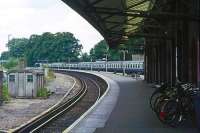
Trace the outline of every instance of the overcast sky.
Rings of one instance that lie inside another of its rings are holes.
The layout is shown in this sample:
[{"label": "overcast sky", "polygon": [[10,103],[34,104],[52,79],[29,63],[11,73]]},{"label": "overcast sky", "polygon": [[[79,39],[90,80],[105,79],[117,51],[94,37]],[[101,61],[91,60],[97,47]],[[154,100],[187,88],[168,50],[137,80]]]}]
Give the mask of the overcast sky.
[{"label": "overcast sky", "polygon": [[7,42],[9,34],[12,34],[11,38],[20,37],[28,37],[32,34],[41,34],[44,32],[50,32],[54,33],[59,32],[70,32],[74,34],[76,38],[78,38],[83,46],[83,51],[87,52],[99,41],[103,39],[101,35],[85,20],[60,0],[0,0],[0,53],[8,49],[4,46]]}]

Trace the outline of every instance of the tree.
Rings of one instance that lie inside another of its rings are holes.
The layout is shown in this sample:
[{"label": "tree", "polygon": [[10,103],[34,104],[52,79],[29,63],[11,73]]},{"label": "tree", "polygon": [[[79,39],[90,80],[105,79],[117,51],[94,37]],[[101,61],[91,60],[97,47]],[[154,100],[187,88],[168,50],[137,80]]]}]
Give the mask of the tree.
[{"label": "tree", "polygon": [[28,39],[24,38],[14,38],[8,42],[7,46],[9,50],[10,56],[11,57],[24,57],[25,53],[27,46],[26,48],[28,41]]},{"label": "tree", "polygon": [[8,60],[10,56],[10,55],[9,51],[5,51],[1,53],[1,55],[0,59],[3,60]]},{"label": "tree", "polygon": [[[47,60],[50,62],[58,62],[56,61],[63,62],[68,61],[70,57],[71,62],[72,61],[79,61],[79,57],[81,52],[82,46],[79,42],[79,40],[75,38],[73,34],[68,32],[60,32],[53,34],[49,32],[46,32],[41,35],[31,35],[29,39],[23,38],[17,38],[13,39],[8,42],[7,46],[9,50],[9,57],[25,58],[27,61],[28,66],[32,66],[37,62],[41,61],[42,60]],[[3,57],[5,58],[7,53],[3,53]]]},{"label": "tree", "polygon": [[9,61],[4,64],[3,63],[3,67],[9,70],[15,68],[18,64],[18,60],[13,58],[11,58],[8,60]]},{"label": "tree", "polygon": [[121,60],[122,58],[122,53],[119,51],[123,49],[128,50],[128,53],[126,57],[127,60],[131,60],[132,58],[132,54],[144,54],[144,48],[143,50],[144,42],[144,38],[130,38],[127,42],[123,44],[118,46],[114,49],[109,49],[108,51],[108,45],[105,40],[103,40],[97,43],[90,51],[90,56],[94,59],[100,60],[104,58],[105,58],[105,54],[109,55],[108,56],[108,60],[116,60],[114,61]]},{"label": "tree", "polygon": [[138,38],[134,37],[136,38],[129,38],[129,39],[124,45],[125,49],[128,50],[128,53],[126,57],[129,61],[130,60],[132,59],[132,55],[135,54],[144,54],[144,38],[139,37],[141,38],[136,37]]},{"label": "tree", "polygon": [[91,55],[93,59],[101,60],[106,57],[106,53],[108,56],[108,60],[120,60],[120,57],[118,49],[109,49],[109,47],[105,40],[103,40],[101,41],[94,46],[95,47],[91,49],[90,52],[90,57]]},{"label": "tree", "polygon": [[81,61],[86,62],[87,62],[91,61],[91,57],[86,53],[82,53],[81,57]]}]

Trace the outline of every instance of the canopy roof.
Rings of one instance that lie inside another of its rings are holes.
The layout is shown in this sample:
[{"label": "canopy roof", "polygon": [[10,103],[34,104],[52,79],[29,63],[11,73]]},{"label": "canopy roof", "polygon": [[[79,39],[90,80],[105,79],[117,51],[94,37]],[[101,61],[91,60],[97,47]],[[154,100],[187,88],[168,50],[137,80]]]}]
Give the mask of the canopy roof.
[{"label": "canopy roof", "polygon": [[115,46],[118,44],[122,43],[127,40],[129,36],[132,36],[137,33],[140,29],[140,27],[143,23],[144,17],[148,17],[148,12],[153,6],[154,0],[62,0],[80,14],[99,31],[106,40],[110,46]]}]

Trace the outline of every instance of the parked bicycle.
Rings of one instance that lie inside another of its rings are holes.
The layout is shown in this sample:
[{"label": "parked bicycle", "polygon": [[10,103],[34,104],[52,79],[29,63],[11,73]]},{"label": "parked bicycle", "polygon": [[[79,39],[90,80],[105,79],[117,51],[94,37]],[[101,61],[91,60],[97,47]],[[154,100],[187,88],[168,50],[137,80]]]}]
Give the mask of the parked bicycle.
[{"label": "parked bicycle", "polygon": [[193,118],[195,117],[193,115],[195,114],[193,102],[193,96],[194,96],[200,93],[199,88],[194,88],[192,84],[190,83],[185,83],[177,82],[175,86],[171,86],[165,83],[161,84],[161,85],[156,87],[156,89],[153,93],[150,98],[150,105],[151,109],[155,112],[159,120],[163,123],[173,127],[177,127],[178,126],[186,120]]}]

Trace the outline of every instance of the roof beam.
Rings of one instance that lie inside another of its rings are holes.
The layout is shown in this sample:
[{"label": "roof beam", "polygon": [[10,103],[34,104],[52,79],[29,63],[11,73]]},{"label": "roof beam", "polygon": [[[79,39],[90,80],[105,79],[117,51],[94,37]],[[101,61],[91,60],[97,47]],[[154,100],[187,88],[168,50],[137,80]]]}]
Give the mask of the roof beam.
[{"label": "roof beam", "polygon": [[[107,29],[110,30],[111,30],[125,24],[126,23],[128,22],[124,21],[123,23],[119,24],[117,24]],[[129,21],[130,21],[136,18],[134,17],[128,20]],[[137,24],[137,23],[136,22],[136,24]]]},{"label": "roof beam", "polygon": [[[97,7],[95,12],[98,14],[104,14],[120,16],[131,16],[136,17],[153,18],[160,18],[164,19],[162,18],[171,19],[182,19],[188,21],[200,21],[200,16],[197,16],[190,14],[176,13],[176,14],[172,12],[153,12],[137,10],[131,10],[121,11],[117,11],[117,9],[113,8],[107,8]],[[87,10],[88,13],[91,13],[91,11]]]},{"label": "roof beam", "polygon": [[150,33],[136,33],[127,35],[129,34],[127,33],[124,34],[120,33],[122,31],[111,31],[113,32],[109,32],[109,34],[117,36],[123,36],[134,37],[138,37],[153,38],[157,38],[162,39],[160,38],[166,39],[170,39],[168,40],[172,39],[172,36],[165,35],[163,34],[164,35],[159,34],[155,34],[154,32],[154,34]]},{"label": "roof beam", "polygon": [[134,23],[136,24],[132,23],[127,22],[127,23],[112,21],[105,21],[105,23],[117,24],[122,25],[127,24],[125,25],[136,26],[140,26],[146,28],[150,28],[163,29],[163,27],[156,25],[148,24]]},{"label": "roof beam", "polygon": [[129,9],[130,9],[134,7],[142,4],[150,0],[144,0],[142,1],[137,3],[126,8]]},{"label": "roof beam", "polygon": [[94,6],[100,2],[104,1],[105,0],[95,0],[95,1],[86,6],[85,8],[90,8]]},{"label": "roof beam", "polygon": [[143,33],[136,33],[128,36],[131,37],[139,37],[150,38],[161,39],[165,39],[169,40],[174,39],[172,37],[164,35],[153,34]]},{"label": "roof beam", "polygon": [[112,13],[111,15],[107,15],[107,16],[102,18],[103,22],[104,21],[107,19],[108,19],[113,16]]},{"label": "roof beam", "polygon": [[136,23],[137,24],[126,22],[128,23],[114,21],[105,21],[105,23],[115,24],[120,25],[125,25],[123,24],[134,26],[138,26],[140,24]]}]

